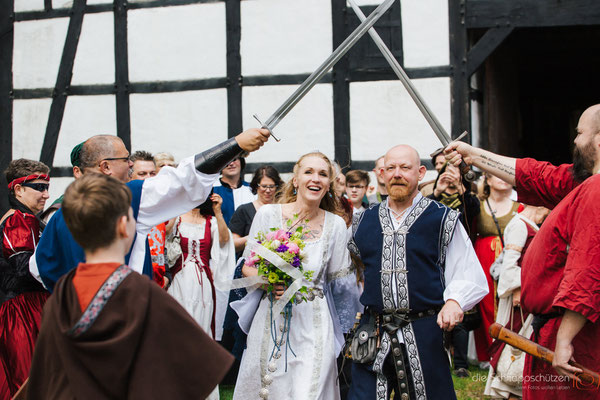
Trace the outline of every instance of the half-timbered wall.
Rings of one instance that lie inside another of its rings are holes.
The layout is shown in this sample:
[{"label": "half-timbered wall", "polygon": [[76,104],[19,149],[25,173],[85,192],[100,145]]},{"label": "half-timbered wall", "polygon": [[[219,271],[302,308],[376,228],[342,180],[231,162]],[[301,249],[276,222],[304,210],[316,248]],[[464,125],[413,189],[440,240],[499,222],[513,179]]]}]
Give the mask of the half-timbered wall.
[{"label": "half-timbered wall", "polygon": [[[69,153],[74,145],[97,133],[114,134],[122,138],[130,150],[169,151],[178,159],[204,149],[258,124],[252,117],[253,113],[265,120],[359,23],[351,8],[346,8],[345,0],[87,0],[0,0],[0,141],[2,148],[0,167],[4,168],[11,159],[23,157],[41,160],[52,166],[51,199],[60,195],[70,180]],[[283,171],[290,171],[293,162],[303,153],[317,149],[340,161],[341,166],[370,169],[374,160],[396,143],[408,143],[416,147],[424,159],[440,145],[435,136],[369,37],[364,37],[298,105],[275,130],[282,142],[271,141],[261,150],[248,158],[249,166],[270,162]],[[451,132],[451,83],[449,19],[453,7],[448,0],[399,0],[375,26],[446,129]],[[371,12],[380,0],[358,0],[366,15]],[[0,194],[5,207],[5,192]]]}]

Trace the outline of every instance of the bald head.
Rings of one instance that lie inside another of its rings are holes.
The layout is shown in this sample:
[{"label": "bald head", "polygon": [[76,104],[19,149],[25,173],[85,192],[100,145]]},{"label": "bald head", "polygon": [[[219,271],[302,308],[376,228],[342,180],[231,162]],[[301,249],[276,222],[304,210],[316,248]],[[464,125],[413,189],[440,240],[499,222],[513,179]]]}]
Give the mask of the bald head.
[{"label": "bald head", "polygon": [[389,160],[394,159],[399,159],[410,160],[414,165],[419,166],[420,164],[420,156],[418,152],[412,146],[406,145],[398,145],[393,147],[385,154],[384,159],[384,164],[386,164]]},{"label": "bald head", "polygon": [[93,168],[97,167],[100,161],[104,159],[113,157],[119,144],[124,146],[122,141],[119,137],[112,135],[97,135],[90,138],[83,143],[80,154],[81,168]]},{"label": "bald head", "polygon": [[596,133],[600,132],[600,104],[596,104],[586,109],[582,115],[582,117],[587,114],[595,128],[596,132]]}]

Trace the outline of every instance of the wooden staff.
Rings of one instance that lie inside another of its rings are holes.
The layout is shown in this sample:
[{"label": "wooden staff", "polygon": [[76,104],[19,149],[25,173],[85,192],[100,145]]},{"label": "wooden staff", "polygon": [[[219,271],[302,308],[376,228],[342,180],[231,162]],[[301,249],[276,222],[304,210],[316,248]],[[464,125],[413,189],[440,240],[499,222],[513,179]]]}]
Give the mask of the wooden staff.
[{"label": "wooden staff", "polygon": [[[534,357],[552,364],[554,355],[554,352],[504,327],[498,323],[494,323],[489,327],[489,332],[492,337],[501,341],[517,349],[521,350]],[[600,386],[600,375],[593,371],[571,360],[569,364],[583,371],[574,375],[568,374],[573,379],[582,382],[588,385]]]}]

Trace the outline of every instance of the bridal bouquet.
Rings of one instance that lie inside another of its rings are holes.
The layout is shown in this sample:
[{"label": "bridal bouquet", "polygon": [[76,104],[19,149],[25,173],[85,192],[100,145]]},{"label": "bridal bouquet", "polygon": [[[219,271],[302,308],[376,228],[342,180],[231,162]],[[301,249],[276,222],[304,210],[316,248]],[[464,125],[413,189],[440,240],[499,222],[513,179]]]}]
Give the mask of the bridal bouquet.
[{"label": "bridal bouquet", "polygon": [[[275,228],[271,228],[269,232],[258,232],[256,239],[258,244],[275,253],[291,266],[301,272],[306,280],[311,280],[314,271],[304,271],[302,266],[305,256],[303,251],[305,244],[303,237],[306,233],[305,227],[301,226],[297,227],[292,231],[295,225],[292,220],[287,220],[287,230]],[[249,258],[245,262],[246,265],[254,267],[258,269],[258,275],[265,276],[268,282],[267,293],[271,294],[274,292],[275,284],[284,284],[287,288],[293,283],[294,279],[288,274],[257,253],[252,251]],[[298,303],[306,300],[309,295],[309,289],[305,286],[300,286],[292,300]]]}]

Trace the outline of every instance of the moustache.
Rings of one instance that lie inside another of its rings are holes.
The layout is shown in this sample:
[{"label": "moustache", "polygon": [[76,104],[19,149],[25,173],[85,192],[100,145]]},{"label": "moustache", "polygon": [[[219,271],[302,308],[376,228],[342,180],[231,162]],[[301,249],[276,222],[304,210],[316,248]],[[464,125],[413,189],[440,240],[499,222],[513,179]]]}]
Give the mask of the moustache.
[{"label": "moustache", "polygon": [[390,180],[389,184],[392,185],[399,185],[397,184],[404,185],[408,185],[408,183],[405,179],[401,178],[394,178]]}]

